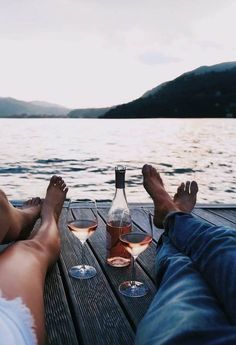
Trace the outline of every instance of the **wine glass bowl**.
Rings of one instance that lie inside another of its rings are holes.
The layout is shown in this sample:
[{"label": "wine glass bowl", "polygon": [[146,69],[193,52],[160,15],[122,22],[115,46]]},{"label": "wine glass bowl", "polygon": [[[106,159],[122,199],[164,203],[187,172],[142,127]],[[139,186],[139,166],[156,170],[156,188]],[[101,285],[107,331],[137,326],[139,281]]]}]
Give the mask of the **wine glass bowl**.
[{"label": "wine glass bowl", "polygon": [[136,259],[138,256],[140,254],[145,250],[147,249],[152,240],[151,236],[147,234],[138,232],[130,232],[132,233],[123,234],[120,236],[120,240],[122,244],[129,253]]},{"label": "wine glass bowl", "polygon": [[94,233],[97,227],[97,222],[92,220],[86,219],[75,219],[75,220],[68,222],[68,227],[71,232],[83,243]]},{"label": "wine glass bowl", "polygon": [[132,277],[130,281],[126,281],[120,284],[119,288],[119,292],[123,295],[127,297],[140,297],[145,296],[148,292],[148,288],[145,283],[136,281],[135,272],[135,267],[134,265],[137,258],[142,252],[146,250],[152,241],[153,234],[152,217],[150,212],[149,214],[149,220],[150,226],[146,233],[140,230],[136,229],[132,229],[130,233],[121,234],[119,238],[122,244],[127,251],[131,254],[132,260]]},{"label": "wine glass bowl", "polygon": [[96,274],[96,270],[94,267],[84,264],[84,245],[86,241],[95,231],[97,227],[97,211],[96,202],[92,200],[86,200],[86,206],[81,206],[72,211],[73,217],[68,223],[68,228],[75,236],[75,237],[79,239],[82,245],[82,255],[81,253],[82,259],[81,258],[82,264],[74,266],[69,270],[69,275],[74,278],[79,279],[88,279],[94,277]]}]

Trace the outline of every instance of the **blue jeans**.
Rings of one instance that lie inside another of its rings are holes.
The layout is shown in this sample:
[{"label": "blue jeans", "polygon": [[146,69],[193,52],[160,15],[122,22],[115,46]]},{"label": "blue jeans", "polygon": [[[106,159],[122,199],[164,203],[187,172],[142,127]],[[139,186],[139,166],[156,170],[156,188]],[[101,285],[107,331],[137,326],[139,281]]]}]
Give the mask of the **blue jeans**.
[{"label": "blue jeans", "polygon": [[158,290],[146,314],[138,327],[135,344],[140,345],[175,345],[182,344],[190,345],[194,344],[199,345],[219,345],[236,344],[236,231],[228,228],[214,226],[201,222],[188,213],[176,212],[168,216],[165,223],[166,232],[162,236],[162,243],[157,249],[156,267]]}]

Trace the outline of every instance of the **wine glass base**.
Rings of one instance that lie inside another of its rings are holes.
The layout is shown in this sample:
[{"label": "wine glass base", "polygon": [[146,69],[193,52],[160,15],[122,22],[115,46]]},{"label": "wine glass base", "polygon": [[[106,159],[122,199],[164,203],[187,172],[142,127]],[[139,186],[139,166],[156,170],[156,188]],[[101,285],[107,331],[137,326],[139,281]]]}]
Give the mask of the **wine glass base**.
[{"label": "wine glass base", "polygon": [[141,297],[145,296],[148,292],[149,289],[148,288],[144,283],[136,281],[132,282],[133,281],[126,281],[119,285],[119,292],[123,295],[127,297]]},{"label": "wine glass base", "polygon": [[78,266],[73,266],[69,271],[69,275],[74,278],[79,279],[89,279],[95,276],[96,274],[97,273],[95,268],[91,266],[85,265],[76,265]]}]

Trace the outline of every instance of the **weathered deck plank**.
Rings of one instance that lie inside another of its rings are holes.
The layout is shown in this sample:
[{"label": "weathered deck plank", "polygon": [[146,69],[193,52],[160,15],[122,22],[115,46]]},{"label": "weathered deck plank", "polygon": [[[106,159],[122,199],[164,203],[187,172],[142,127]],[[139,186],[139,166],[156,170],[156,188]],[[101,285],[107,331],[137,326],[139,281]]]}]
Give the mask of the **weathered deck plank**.
[{"label": "weathered deck plank", "polygon": [[230,220],[227,218],[223,217],[219,214],[215,213],[212,212],[207,209],[197,209],[195,208],[192,213],[195,215],[196,215],[202,219],[214,225],[220,226],[224,226],[228,227],[235,228],[235,223],[234,223]]},{"label": "weathered deck plank", "polygon": [[[97,274],[94,278],[87,280],[77,280],[69,277],[68,271],[71,266],[81,263],[81,244],[67,228],[67,221],[76,213],[76,209],[82,206],[86,213],[90,211],[85,204],[72,203],[73,213],[69,212],[67,217],[69,203],[65,203],[59,224],[62,240],[62,248],[59,261],[47,275],[45,290],[45,302],[46,324],[49,345],[108,345],[112,344],[119,345],[134,344],[135,330],[151,302],[156,292],[154,266],[156,247],[157,242],[163,230],[155,228],[153,243],[138,257],[136,265],[137,278],[146,282],[150,289],[149,293],[146,297],[130,299],[119,294],[118,285],[125,280],[129,280],[131,276],[131,268],[113,268],[106,264],[106,216],[111,203],[103,202],[97,202],[99,217],[97,230],[85,245],[85,262],[97,268]],[[193,215],[202,220],[214,225],[221,225],[236,228],[236,205],[198,205],[193,209]],[[133,227],[146,232],[149,227],[148,211],[153,212],[153,204],[130,204]]]},{"label": "weathered deck plank", "polygon": [[207,210],[212,213],[220,216],[233,223],[234,224],[236,224],[236,208],[234,209],[224,209],[218,208],[220,209],[212,208],[214,209],[211,208]]},{"label": "weathered deck plank", "polygon": [[69,308],[68,303],[62,282],[58,266],[56,264],[47,274],[44,294],[46,321],[46,327],[48,344],[53,345],[79,345],[76,334],[71,314]]}]

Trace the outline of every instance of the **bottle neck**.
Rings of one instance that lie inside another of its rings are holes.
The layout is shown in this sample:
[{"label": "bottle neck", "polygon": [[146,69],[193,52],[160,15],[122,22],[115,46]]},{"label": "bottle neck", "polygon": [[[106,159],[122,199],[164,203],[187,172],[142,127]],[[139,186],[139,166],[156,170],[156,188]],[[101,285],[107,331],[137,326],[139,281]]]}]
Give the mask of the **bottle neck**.
[{"label": "bottle neck", "polygon": [[116,201],[120,200],[124,200],[125,198],[126,203],[127,203],[125,191],[125,188],[116,188],[114,199],[118,200]]},{"label": "bottle neck", "polygon": [[122,209],[123,208],[128,209],[127,201],[125,191],[125,174],[126,170],[124,166],[117,166],[115,170],[115,185],[116,189],[115,194],[113,201],[113,202],[116,206],[117,207]]},{"label": "bottle neck", "polygon": [[125,170],[116,170],[115,173],[115,185],[116,189],[124,189],[125,187]]},{"label": "bottle neck", "polygon": [[107,221],[110,224],[118,224],[117,227],[126,226],[128,223],[130,226],[131,222],[131,218],[130,214],[125,193],[124,182],[124,173],[122,178],[117,178],[117,173],[116,175],[116,188],[114,197],[108,214]]},{"label": "bottle neck", "polygon": [[117,188],[115,192],[114,199],[113,199],[111,207],[108,214],[108,221],[119,222],[119,224],[130,224],[131,222],[130,212],[128,206],[124,188]]}]

